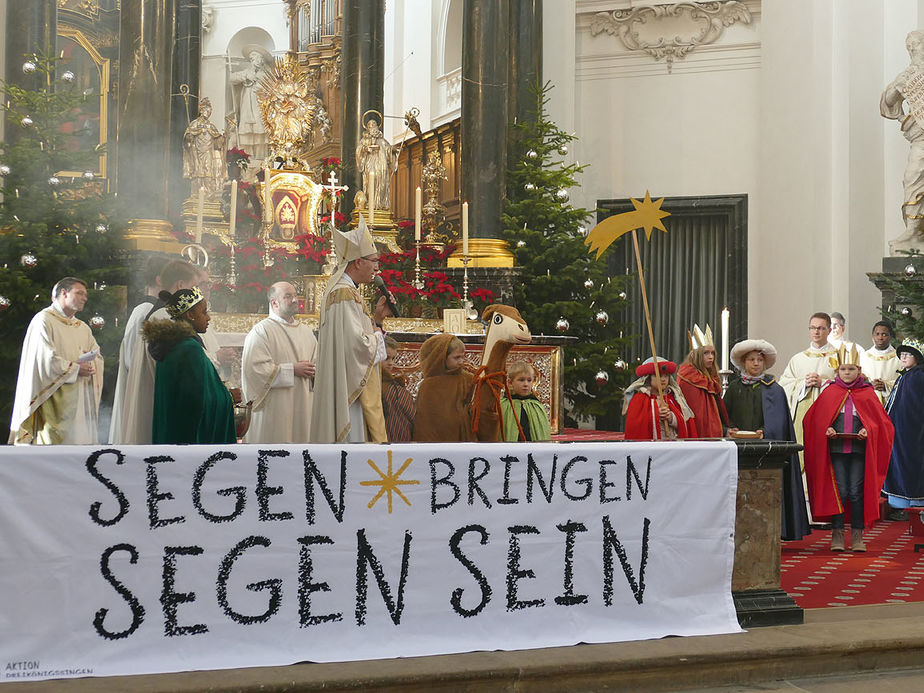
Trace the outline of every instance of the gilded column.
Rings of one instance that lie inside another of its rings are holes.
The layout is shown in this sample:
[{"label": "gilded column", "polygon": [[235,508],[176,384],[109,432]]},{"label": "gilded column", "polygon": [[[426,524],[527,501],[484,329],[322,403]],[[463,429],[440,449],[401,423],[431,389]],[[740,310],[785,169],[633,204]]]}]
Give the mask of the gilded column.
[{"label": "gilded column", "polygon": [[[500,219],[505,192],[506,144],[508,126],[508,68],[510,33],[510,3],[506,0],[464,0],[462,63],[461,170],[462,202],[469,201],[469,225],[471,266],[496,267],[509,267],[513,265],[513,257],[504,241],[500,240],[501,223]],[[449,266],[459,266],[461,258],[460,249],[449,258]]]},{"label": "gilded column", "polygon": [[171,226],[168,220],[168,189],[170,153],[172,147],[170,118],[173,57],[177,0],[124,0],[121,5],[118,152],[117,188],[120,200],[127,206],[133,219],[133,229],[125,236],[138,249],[171,251],[179,247],[169,234]]},{"label": "gilded column", "polygon": [[[172,209],[179,209],[183,201],[189,194],[189,183],[182,178],[183,154],[182,145],[184,132],[191,119],[195,118],[198,112],[199,80],[201,60],[200,32],[201,28],[201,0],[178,0],[176,20],[176,35],[173,54],[170,125],[170,162],[169,200]],[[222,131],[225,126],[218,121],[217,125]]]},{"label": "gilded column", "polygon": [[359,140],[363,113],[370,110],[383,112],[384,64],[384,32],[385,0],[343,0],[342,93],[342,129],[341,152],[343,184],[348,185],[350,190],[346,195],[340,211],[348,215],[353,209],[353,195],[361,186],[356,174],[355,150]]}]

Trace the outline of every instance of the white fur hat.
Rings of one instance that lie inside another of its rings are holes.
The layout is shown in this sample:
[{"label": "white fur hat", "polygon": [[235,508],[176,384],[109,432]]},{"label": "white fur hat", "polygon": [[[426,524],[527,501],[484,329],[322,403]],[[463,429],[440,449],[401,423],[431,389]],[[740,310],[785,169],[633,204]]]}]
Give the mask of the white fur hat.
[{"label": "white fur hat", "polygon": [[743,360],[746,355],[753,351],[758,351],[764,356],[765,364],[765,370],[772,368],[776,361],[777,352],[774,346],[765,340],[759,339],[748,339],[735,344],[732,348],[730,354],[730,359],[732,363],[739,371],[743,371]]}]

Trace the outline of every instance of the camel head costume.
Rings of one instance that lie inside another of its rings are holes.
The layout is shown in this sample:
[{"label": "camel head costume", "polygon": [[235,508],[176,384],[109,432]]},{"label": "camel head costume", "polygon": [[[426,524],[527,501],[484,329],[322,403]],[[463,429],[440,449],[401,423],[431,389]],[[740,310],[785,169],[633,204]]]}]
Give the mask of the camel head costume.
[{"label": "camel head costume", "polygon": [[484,349],[480,368],[476,372],[474,378],[475,383],[472,410],[472,429],[479,441],[492,442],[500,441],[503,428],[501,421],[501,393],[506,392],[506,362],[508,354],[514,345],[524,345],[531,342],[531,332],[520,314],[515,308],[501,304],[494,304],[487,307],[482,314],[482,319],[487,325]]}]

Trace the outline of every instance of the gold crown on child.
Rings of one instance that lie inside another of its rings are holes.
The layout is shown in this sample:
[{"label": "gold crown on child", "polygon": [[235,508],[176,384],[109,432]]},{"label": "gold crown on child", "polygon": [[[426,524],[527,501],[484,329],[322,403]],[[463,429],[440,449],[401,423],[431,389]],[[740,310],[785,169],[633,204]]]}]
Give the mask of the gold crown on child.
[{"label": "gold crown on child", "polygon": [[693,325],[692,332],[688,329],[687,334],[691,352],[692,351],[705,346],[715,346],[711,329],[707,322],[705,332],[696,324]]}]

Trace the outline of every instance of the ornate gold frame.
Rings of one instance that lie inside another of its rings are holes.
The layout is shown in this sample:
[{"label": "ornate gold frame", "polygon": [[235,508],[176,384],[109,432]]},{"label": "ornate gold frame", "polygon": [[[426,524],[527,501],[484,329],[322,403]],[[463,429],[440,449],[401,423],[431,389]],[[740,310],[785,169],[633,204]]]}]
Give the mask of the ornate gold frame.
[{"label": "ornate gold frame", "polygon": [[[59,37],[71,39],[75,41],[86,51],[97,66],[100,80],[100,101],[99,146],[105,146],[108,142],[108,104],[110,73],[110,60],[103,57],[87,38],[80,30],[68,27],[60,27],[57,32]],[[97,174],[103,178],[107,178],[107,163],[108,155],[104,149],[99,157],[98,169]],[[84,173],[81,171],[59,171],[58,176],[80,177]]]},{"label": "ornate gold frame", "polygon": [[[322,199],[323,187],[312,180],[306,172],[279,170],[268,169],[268,182],[261,185],[261,199],[266,200],[266,195],[263,189],[268,183],[270,200],[273,192],[280,189],[288,190],[305,195],[307,198],[303,204],[308,206],[307,213],[302,215],[306,222],[306,227],[297,228],[297,233],[309,233],[315,235],[320,235],[317,220],[317,213]],[[278,240],[271,237],[272,230],[278,222],[276,218],[276,210],[274,206],[273,213],[273,225],[268,228],[265,223],[261,230],[261,236],[267,249],[282,248],[289,252],[294,252],[299,249],[295,241]]]}]

